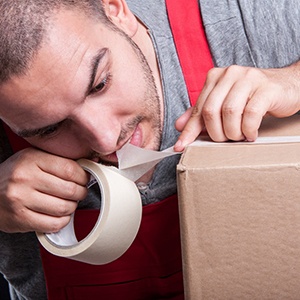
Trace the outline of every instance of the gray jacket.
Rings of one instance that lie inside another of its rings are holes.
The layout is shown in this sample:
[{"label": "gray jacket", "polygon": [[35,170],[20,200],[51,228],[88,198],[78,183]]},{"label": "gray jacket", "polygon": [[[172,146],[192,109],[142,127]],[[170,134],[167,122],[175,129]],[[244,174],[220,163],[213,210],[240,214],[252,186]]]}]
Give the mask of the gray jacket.
[{"label": "gray jacket", "polygon": [[298,45],[298,40],[300,43],[300,2],[297,0],[269,0],[265,1],[257,0],[199,0],[206,33],[215,65],[220,67],[227,66],[234,64],[264,68],[284,67],[299,60],[300,56],[300,48]]}]

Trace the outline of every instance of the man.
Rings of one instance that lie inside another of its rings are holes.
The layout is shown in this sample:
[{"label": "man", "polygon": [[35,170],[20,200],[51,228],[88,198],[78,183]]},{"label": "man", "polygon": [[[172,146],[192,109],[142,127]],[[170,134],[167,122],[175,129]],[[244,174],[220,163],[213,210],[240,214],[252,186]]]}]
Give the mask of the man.
[{"label": "man", "polygon": [[[183,76],[174,44],[164,1],[160,0],[151,3],[138,0],[125,0],[81,1],[32,1],[27,2],[1,1],[0,34],[2,48],[0,52],[1,73],[0,96],[0,118],[16,133],[34,146],[13,155],[8,154],[6,135],[2,135],[2,156],[4,161],[1,165],[0,204],[0,269],[10,282],[13,296],[17,299],[46,299],[46,293],[38,246],[33,231],[56,232],[67,224],[79,201],[86,197],[87,174],[73,161],[82,157],[111,164],[117,164],[115,152],[128,142],[139,147],[161,150],[175,144],[175,150],[179,152],[205,129],[213,140],[255,140],[260,123],[265,113],[284,118],[295,113],[300,109],[298,70],[300,51],[296,45],[299,35],[297,14],[300,10],[298,1],[283,1],[275,7],[271,4],[250,4],[246,1],[199,1],[206,34],[214,63],[217,68],[211,70],[195,107],[191,110]],[[176,193],[175,168],[177,157],[163,162],[138,181],[142,182],[141,195],[145,210],[157,203],[165,203],[164,199]],[[165,291],[154,295],[140,293],[145,287],[138,284],[136,299],[182,298],[181,270],[175,269],[158,275],[160,281],[157,285],[166,285]],[[154,232],[156,236],[164,235],[163,228],[173,217]],[[156,290],[155,284],[151,281],[149,289]],[[180,137],[174,126],[175,122],[177,130],[182,131]],[[65,293],[72,295],[67,286]],[[131,297],[121,294],[122,299]],[[179,237],[178,229],[173,235]],[[92,202],[91,208],[98,206]],[[88,295],[85,287],[83,294]],[[160,257],[158,269],[162,263]]]}]

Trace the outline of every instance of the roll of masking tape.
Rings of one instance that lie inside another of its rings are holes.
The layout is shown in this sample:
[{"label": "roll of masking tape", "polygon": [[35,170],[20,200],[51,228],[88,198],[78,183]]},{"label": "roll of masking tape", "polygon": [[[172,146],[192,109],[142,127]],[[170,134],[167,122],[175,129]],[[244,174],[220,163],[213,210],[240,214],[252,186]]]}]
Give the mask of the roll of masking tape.
[{"label": "roll of masking tape", "polygon": [[43,247],[51,253],[57,256],[68,258],[91,264],[99,265],[108,263],[113,261],[120,257],[130,247],[136,236],[140,225],[142,213],[142,207],[140,195],[135,183],[118,173],[118,169],[102,165],[85,159],[82,159],[77,162],[95,179],[99,186],[101,194],[101,204],[99,216],[93,229],[83,240],[77,241],[74,229],[74,215],[67,226],[57,233],[47,234],[41,233],[37,233],[38,238]]}]

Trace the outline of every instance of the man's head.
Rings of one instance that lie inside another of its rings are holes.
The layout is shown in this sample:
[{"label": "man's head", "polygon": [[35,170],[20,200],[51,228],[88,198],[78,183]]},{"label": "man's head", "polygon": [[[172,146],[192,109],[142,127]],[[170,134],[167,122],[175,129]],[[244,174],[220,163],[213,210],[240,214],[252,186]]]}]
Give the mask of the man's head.
[{"label": "man's head", "polygon": [[42,41],[45,37],[46,32],[49,25],[49,18],[52,14],[61,9],[68,9],[72,10],[76,9],[85,13],[90,17],[100,20],[107,24],[111,24],[107,18],[102,5],[100,1],[96,0],[30,0],[26,1],[0,0],[1,17],[0,24],[0,42],[1,46],[0,51],[0,83],[6,80],[11,76],[25,73],[29,63],[41,46]]},{"label": "man's head", "polygon": [[0,17],[1,35],[9,25],[8,33],[0,37],[3,45],[5,39],[6,46],[0,55],[1,64],[0,105],[0,116],[13,130],[36,146],[53,153],[72,158],[89,157],[98,152],[102,159],[113,160],[111,154],[128,141],[140,147],[157,148],[160,142],[162,121],[160,112],[161,104],[152,73],[153,66],[149,66],[146,58],[137,44],[144,48],[145,34],[141,34],[140,25],[123,0],[105,0],[101,2],[96,0],[32,0],[19,2],[1,0],[0,9],[6,13]]}]

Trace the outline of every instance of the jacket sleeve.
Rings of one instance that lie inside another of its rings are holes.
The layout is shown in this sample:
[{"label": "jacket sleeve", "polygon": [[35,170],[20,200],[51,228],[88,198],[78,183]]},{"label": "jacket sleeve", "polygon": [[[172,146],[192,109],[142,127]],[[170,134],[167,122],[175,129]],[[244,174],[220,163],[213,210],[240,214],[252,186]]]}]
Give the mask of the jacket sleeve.
[{"label": "jacket sleeve", "polygon": [[300,24],[299,20],[300,12],[300,1],[296,0],[263,1],[255,0],[251,1],[245,0],[199,0],[202,16],[207,37],[212,54],[215,66],[223,67],[234,64],[264,68],[274,68],[283,67],[292,64],[300,59],[300,48],[298,45],[300,38]]}]

